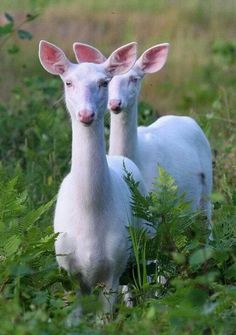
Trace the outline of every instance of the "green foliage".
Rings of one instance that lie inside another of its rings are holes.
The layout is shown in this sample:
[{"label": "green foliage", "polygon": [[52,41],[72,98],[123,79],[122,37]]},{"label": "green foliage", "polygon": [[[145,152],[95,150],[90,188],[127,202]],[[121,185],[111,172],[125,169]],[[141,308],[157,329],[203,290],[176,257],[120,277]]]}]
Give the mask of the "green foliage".
[{"label": "green foliage", "polygon": [[[43,305],[43,295],[46,299],[44,304],[48,298],[48,288],[56,279],[56,269],[53,248],[54,237],[51,224],[48,224],[48,217],[44,223],[45,218],[45,214],[55,201],[53,200],[35,210],[30,208],[30,204],[26,192],[22,191],[18,181],[19,177],[17,176],[10,180],[6,179],[3,167],[1,167],[0,172],[0,231],[2,237],[0,241],[0,297],[1,305],[0,312],[1,334],[9,334],[15,332],[15,334],[21,334],[20,330],[22,327],[26,315],[31,313],[39,302],[33,302],[39,299]],[[43,313],[43,308],[41,308],[41,313]]]},{"label": "green foliage", "polygon": [[70,157],[70,131],[66,114],[65,109],[57,105],[59,86],[60,82],[54,79],[45,82],[42,77],[25,77],[22,86],[15,87],[12,96],[12,101],[8,104],[0,104],[1,129],[0,148],[0,159],[9,165],[9,173],[14,173],[14,168],[17,163],[24,171],[24,178],[32,200],[44,202],[49,200],[55,193],[58,187],[59,178],[68,168]]},{"label": "green foliage", "polygon": [[217,40],[219,41],[215,41],[212,47],[213,53],[217,55],[218,56],[221,63],[232,64],[236,62],[236,42],[227,41]]},{"label": "green foliage", "polygon": [[20,29],[19,30],[18,28],[17,33],[20,39],[26,39],[31,40],[32,38],[32,34],[30,32]]},{"label": "green foliage", "polygon": [[[159,168],[159,177],[156,181],[156,189],[145,197],[140,194],[136,184],[129,174],[126,178],[132,192],[132,203],[135,214],[148,222],[147,230],[131,227],[130,229],[134,250],[134,256],[136,264],[133,265],[134,285],[134,297],[138,297],[138,301],[142,306],[142,316],[148,330],[140,333],[144,334],[150,334],[154,328],[158,334],[201,334],[206,332],[210,334],[233,334],[236,324],[236,290],[235,286],[236,276],[236,207],[234,202],[221,204],[215,212],[215,223],[212,228],[212,238],[208,239],[209,232],[204,218],[198,213],[190,213],[189,208],[183,197],[179,197],[174,181],[163,169]],[[137,308],[133,316],[134,320],[137,312]]]},{"label": "green foliage", "polygon": [[157,114],[149,104],[143,101],[140,101],[138,107],[139,112],[138,115],[138,124],[141,125],[147,126],[148,125],[156,120]]},{"label": "green foliage", "polygon": [[[13,15],[5,11],[4,15],[7,22],[1,25],[0,26],[0,51],[4,46],[9,39],[14,35],[18,36],[19,39],[24,40],[31,40],[33,36],[32,35],[29,31],[21,29],[21,27],[25,25],[27,23],[34,20],[36,18],[37,18],[38,14],[28,14],[24,17],[26,18],[20,22],[15,22],[15,19]],[[12,54],[13,53],[17,53],[20,49],[14,44],[8,49],[8,53]]]},{"label": "green foliage", "polygon": [[[67,318],[73,308],[77,298],[75,293],[76,287],[73,282],[64,272],[59,272],[55,259],[54,248],[54,244],[56,236],[53,232],[52,227],[52,214],[48,212],[55,202],[54,198],[47,203],[35,209],[31,208],[32,205],[26,192],[22,191],[21,178],[19,173],[12,179],[6,178],[6,172],[2,166],[0,172],[0,231],[1,235],[0,244],[0,334],[5,335],[13,334],[20,335],[68,334]],[[87,329],[87,325],[82,323],[75,330]],[[91,304],[91,300],[87,299],[87,305]],[[88,312],[92,310],[92,308],[87,307]]]}]

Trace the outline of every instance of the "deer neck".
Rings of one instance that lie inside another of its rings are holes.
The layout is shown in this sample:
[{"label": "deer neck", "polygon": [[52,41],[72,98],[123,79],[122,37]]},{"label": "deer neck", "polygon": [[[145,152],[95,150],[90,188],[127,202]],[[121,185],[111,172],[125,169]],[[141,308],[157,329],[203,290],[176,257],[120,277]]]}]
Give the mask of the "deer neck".
[{"label": "deer neck", "polygon": [[112,111],[111,113],[110,134],[110,138],[109,155],[122,155],[132,160],[138,165],[138,148],[137,125],[137,101],[133,105],[126,110],[116,115]]},{"label": "deer neck", "polygon": [[94,203],[101,207],[104,195],[109,194],[110,182],[110,175],[106,157],[103,124],[103,120],[95,120],[91,126],[86,127],[77,121],[72,119],[72,155],[71,174],[77,186],[79,192],[83,200],[83,204],[87,203],[89,206]]}]

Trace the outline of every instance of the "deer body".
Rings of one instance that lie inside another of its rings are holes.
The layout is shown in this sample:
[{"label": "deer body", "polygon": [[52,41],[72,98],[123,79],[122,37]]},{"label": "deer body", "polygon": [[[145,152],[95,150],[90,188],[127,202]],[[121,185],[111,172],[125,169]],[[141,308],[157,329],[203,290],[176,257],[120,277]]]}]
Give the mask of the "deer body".
[{"label": "deer body", "polygon": [[211,215],[211,204],[209,198],[212,188],[212,171],[211,152],[209,143],[205,135],[199,126],[192,118],[188,117],[170,115],[161,117],[148,127],[137,127],[138,99],[141,86],[141,81],[145,73],[152,73],[160,70],[166,61],[168,49],[168,44],[161,44],[146,51],[138,60],[132,69],[125,74],[113,78],[109,85],[109,101],[108,106],[111,110],[111,119],[109,155],[123,155],[133,160],[139,168],[141,172],[148,191],[152,190],[154,180],[158,175],[157,166],[159,165],[165,169],[175,180],[180,194],[185,193],[186,199],[190,201],[193,210],[202,209],[206,214],[210,222]]},{"label": "deer body", "polygon": [[[41,62],[45,69],[51,73],[60,75],[65,84],[65,101],[71,116],[72,126],[72,158],[71,171],[64,179],[59,190],[54,219],[54,230],[59,233],[55,246],[58,264],[70,273],[77,275],[82,293],[89,293],[93,287],[100,283],[105,285],[105,292],[116,291],[119,283],[119,279],[125,268],[129,254],[129,244],[127,226],[133,221],[130,203],[130,190],[123,179],[124,165],[137,181],[142,181],[141,174],[133,162],[123,157],[106,157],[105,148],[103,118],[106,107],[108,94],[107,84],[113,75],[127,71],[132,65],[136,57],[136,45],[133,43],[116,50],[104,64],[85,63],[81,64],[71,64],[67,59],[62,50],[51,44],[43,41],[40,46],[40,56]],[[115,297],[115,293],[108,298],[102,296],[104,312],[111,312]],[[75,43],[74,52],[83,52],[84,44]]]},{"label": "deer body", "polygon": [[[140,126],[139,128],[130,115],[137,115],[137,110],[133,113],[129,110],[126,114],[122,113],[115,115],[111,114],[111,125],[109,155],[116,155],[122,154],[134,161],[141,171],[147,190],[152,190],[154,181],[158,174],[157,165],[163,167],[176,181],[180,194],[186,192],[187,199],[192,201],[192,209],[199,209],[202,194],[206,192],[205,187],[202,182],[202,173],[205,173],[206,179],[211,180],[211,153],[209,144],[202,130],[192,118],[188,117],[170,115],[161,117],[148,127]],[[208,195],[211,191],[211,183],[208,187]]]},{"label": "deer body", "polygon": [[[54,220],[54,228],[56,232],[64,232],[58,236],[56,243],[56,253],[63,256],[57,256],[58,264],[71,273],[78,273],[82,282],[82,286],[93,287],[98,283],[103,283],[108,280],[116,280],[125,268],[128,257],[128,238],[127,225],[131,222],[132,218],[129,203],[129,190],[121,175],[123,161],[128,170],[133,169],[135,174],[135,168],[129,160],[125,159],[119,162],[116,158],[112,160],[117,169],[109,168],[105,154],[103,135],[98,138],[97,133],[93,129],[92,133],[83,126],[73,125],[73,137],[72,166],[70,174],[65,178],[59,191]],[[86,161],[91,162],[92,159],[91,172],[87,168]],[[92,146],[90,149],[85,147],[85,143]],[[73,166],[74,161],[74,154],[78,158]],[[114,275],[114,279],[110,278]]]}]

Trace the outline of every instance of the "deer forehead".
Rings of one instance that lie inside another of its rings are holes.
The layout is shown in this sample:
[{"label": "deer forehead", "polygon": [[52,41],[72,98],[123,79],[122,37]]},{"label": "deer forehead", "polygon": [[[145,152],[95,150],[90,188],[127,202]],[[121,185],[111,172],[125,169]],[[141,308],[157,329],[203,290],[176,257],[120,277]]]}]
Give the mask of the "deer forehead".
[{"label": "deer forehead", "polygon": [[88,63],[83,63],[79,64],[73,64],[67,72],[63,77],[65,80],[69,80],[69,79],[74,81],[74,85],[76,82],[81,83],[87,84],[99,81],[99,80],[107,77],[106,73],[104,69],[100,64]]},{"label": "deer forehead", "polygon": [[120,98],[122,97],[122,99],[128,98],[131,93],[131,90],[133,93],[133,91],[137,85],[136,84],[132,85],[131,89],[128,89],[129,87],[130,78],[133,76],[137,76],[137,72],[134,70],[132,69],[127,72],[123,74],[113,77],[109,85],[109,99]]},{"label": "deer forehead", "polygon": [[111,83],[124,83],[128,81],[129,81],[130,77],[133,76],[137,75],[137,72],[133,69],[129,70],[129,71],[125,73],[120,75],[116,75],[111,81]]}]

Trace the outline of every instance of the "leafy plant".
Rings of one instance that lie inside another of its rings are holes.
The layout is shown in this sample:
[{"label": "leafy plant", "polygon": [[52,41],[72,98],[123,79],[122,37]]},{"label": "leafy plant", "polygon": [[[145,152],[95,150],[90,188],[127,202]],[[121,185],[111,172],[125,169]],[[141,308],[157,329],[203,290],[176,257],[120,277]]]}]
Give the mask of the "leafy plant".
[{"label": "leafy plant", "polygon": [[21,176],[19,171],[15,177],[11,179],[6,178],[5,170],[2,166],[0,169],[0,230],[2,238],[0,240],[0,311],[1,335],[16,334],[16,335],[29,334],[68,334],[66,319],[73,307],[74,301],[77,301],[72,281],[63,272],[59,272],[55,261],[54,244],[56,236],[52,230],[51,217],[51,213],[47,213],[55,202],[54,198],[47,203],[35,209],[31,208],[31,204],[26,191],[22,191]]},{"label": "leafy plant", "polygon": [[[0,25],[0,50],[4,48],[3,47],[12,36],[15,35],[20,39],[25,40],[30,40],[32,39],[32,35],[29,31],[22,29],[22,26],[31,21],[32,21],[38,17],[38,14],[27,14],[24,19],[20,22],[16,23],[13,15],[5,11],[4,15],[7,22],[4,24]],[[17,45],[13,44],[8,50],[9,53],[13,54],[18,52],[19,51],[19,47]]]},{"label": "leafy plant", "polygon": [[211,334],[221,334],[223,330],[227,334],[233,334],[232,330],[236,323],[236,291],[234,286],[236,279],[236,228],[235,224],[236,216],[236,208],[234,203],[221,206],[216,213],[217,221],[212,228],[213,239],[208,240],[209,232],[205,219],[198,213],[191,213],[184,197],[179,197],[174,181],[163,169],[159,168],[159,177],[156,181],[156,189],[144,198],[138,191],[137,185],[128,173],[126,179],[132,192],[132,203],[135,215],[147,221],[147,229],[142,229],[131,226],[130,230],[134,251],[134,263],[133,267],[134,283],[134,297],[138,297],[139,303],[146,305],[153,321],[156,316],[161,321],[157,328],[162,333],[189,334],[187,333],[199,334],[207,331]]}]

